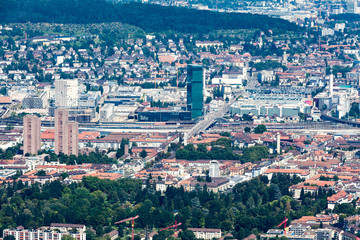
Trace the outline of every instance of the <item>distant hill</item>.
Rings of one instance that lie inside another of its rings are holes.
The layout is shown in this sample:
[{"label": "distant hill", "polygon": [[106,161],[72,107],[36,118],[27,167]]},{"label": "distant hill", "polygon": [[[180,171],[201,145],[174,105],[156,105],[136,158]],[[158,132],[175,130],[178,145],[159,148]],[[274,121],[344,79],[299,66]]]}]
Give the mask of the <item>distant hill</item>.
[{"label": "distant hill", "polygon": [[336,20],[342,20],[350,22],[355,22],[360,21],[360,16],[359,14],[345,13],[347,14],[343,14],[331,15],[330,18]]},{"label": "distant hill", "polygon": [[186,33],[206,33],[215,30],[226,29],[260,29],[264,31],[273,30],[277,29],[279,32],[294,31],[302,30],[295,24],[285,20],[272,18],[262,15],[239,13],[223,13],[175,7],[166,7],[157,5],[136,3],[112,4],[103,0],[7,0],[5,1],[0,1],[0,22],[5,23],[32,22],[69,23],[84,23],[120,22],[133,25],[141,28],[147,32],[162,32],[170,30]]}]

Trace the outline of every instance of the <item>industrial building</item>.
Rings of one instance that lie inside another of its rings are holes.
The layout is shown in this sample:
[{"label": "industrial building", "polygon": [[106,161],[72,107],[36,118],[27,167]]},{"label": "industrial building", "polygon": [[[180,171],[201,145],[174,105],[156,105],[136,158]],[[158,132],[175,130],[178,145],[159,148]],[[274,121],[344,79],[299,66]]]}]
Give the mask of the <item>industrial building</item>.
[{"label": "industrial building", "polygon": [[153,122],[159,122],[178,121],[191,121],[191,113],[188,111],[177,110],[173,109],[174,110],[166,109],[163,110],[159,109],[161,110],[147,111],[143,111],[138,113],[138,120],[140,121]]},{"label": "industrial building", "polygon": [[43,94],[37,95],[30,95],[24,98],[22,104],[22,108],[27,109],[40,109],[47,108],[48,106],[48,94],[45,92],[41,93]]},{"label": "industrial building", "polygon": [[246,114],[252,114],[256,116],[267,116],[272,117],[276,116],[281,117],[292,117],[296,116],[300,113],[310,114],[312,106],[312,101],[305,98],[300,95],[284,94],[285,95],[262,94],[256,94],[246,99],[241,99],[234,103],[230,109],[231,114],[237,114],[241,115]]}]

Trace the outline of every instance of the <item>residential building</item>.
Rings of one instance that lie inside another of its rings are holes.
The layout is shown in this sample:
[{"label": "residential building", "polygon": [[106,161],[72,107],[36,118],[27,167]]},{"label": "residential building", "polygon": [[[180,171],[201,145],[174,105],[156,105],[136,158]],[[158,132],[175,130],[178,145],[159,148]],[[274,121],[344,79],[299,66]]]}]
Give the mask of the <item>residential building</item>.
[{"label": "residential building", "polygon": [[24,137],[23,144],[23,153],[26,154],[37,154],[38,152],[41,148],[41,121],[37,116],[33,115],[25,115],[23,119],[23,139]]},{"label": "residential building", "polygon": [[24,229],[21,225],[15,229],[3,229],[3,238],[10,235],[14,236],[16,240],[61,240],[63,236],[68,235],[73,237],[77,240],[86,240],[85,225],[71,224],[56,224],[52,223],[50,227],[49,226],[45,226],[38,229]]},{"label": "residential building", "polygon": [[221,229],[202,228],[201,228],[189,228],[187,229],[193,231],[194,235],[195,235],[196,239],[217,239],[221,238]]},{"label": "residential building", "polygon": [[65,151],[64,153],[68,155],[78,155],[78,134],[78,123],[76,122],[68,122],[68,145],[67,154]]},{"label": "residential building", "polygon": [[68,138],[67,133],[67,125],[69,117],[69,113],[68,110],[64,109],[56,109],[55,112],[55,120],[54,118],[55,124],[55,153],[57,154],[64,153],[65,151],[65,147],[68,143],[66,142]]},{"label": "residential building", "polygon": [[56,109],[55,112],[55,153],[58,154],[62,153],[68,155],[78,155],[78,124],[75,122],[69,122],[69,113],[67,109]]},{"label": "residential building", "polygon": [[328,209],[334,209],[336,204],[348,203],[352,202],[353,198],[352,195],[347,194],[345,191],[342,190],[337,193],[327,198],[328,205]]}]

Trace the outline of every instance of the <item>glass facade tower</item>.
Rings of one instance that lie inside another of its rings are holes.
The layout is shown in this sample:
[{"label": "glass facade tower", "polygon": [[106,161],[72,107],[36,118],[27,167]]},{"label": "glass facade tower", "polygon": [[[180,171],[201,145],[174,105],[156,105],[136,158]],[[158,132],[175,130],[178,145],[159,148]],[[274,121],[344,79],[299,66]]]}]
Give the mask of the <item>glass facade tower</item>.
[{"label": "glass facade tower", "polygon": [[203,116],[203,70],[201,65],[188,65],[187,74],[187,110],[191,112],[191,118],[194,119]]}]

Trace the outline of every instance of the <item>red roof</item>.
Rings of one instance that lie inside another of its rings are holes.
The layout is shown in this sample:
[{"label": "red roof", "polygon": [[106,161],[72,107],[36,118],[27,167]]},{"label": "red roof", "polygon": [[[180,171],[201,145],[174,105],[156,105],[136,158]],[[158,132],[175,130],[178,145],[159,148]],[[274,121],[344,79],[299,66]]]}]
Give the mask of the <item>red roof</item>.
[{"label": "red roof", "polygon": [[11,98],[8,96],[4,96],[0,97],[0,104],[11,104]]}]

